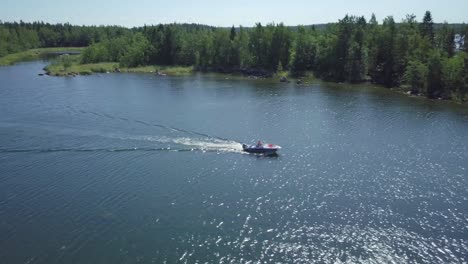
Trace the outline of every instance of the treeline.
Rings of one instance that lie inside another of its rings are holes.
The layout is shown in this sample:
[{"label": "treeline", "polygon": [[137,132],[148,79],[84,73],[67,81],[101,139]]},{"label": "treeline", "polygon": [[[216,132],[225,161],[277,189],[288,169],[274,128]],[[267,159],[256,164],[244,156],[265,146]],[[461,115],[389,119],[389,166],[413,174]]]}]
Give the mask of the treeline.
[{"label": "treeline", "polygon": [[468,43],[457,53],[454,41],[455,33],[468,35],[468,27],[457,25],[458,31],[447,23],[435,26],[430,12],[426,12],[421,22],[417,21],[415,15],[409,15],[398,24],[391,16],[386,18],[379,24],[374,14],[368,22],[364,17],[346,16],[334,24],[330,24],[320,31],[312,27],[287,27],[282,24],[269,24],[265,26],[259,23],[253,28],[233,28],[190,27],[176,24],[139,27],[117,38],[109,39],[92,45],[82,54],[82,63],[89,63],[107,61],[118,61],[123,66],[133,66],[153,64],[166,65],[193,65],[202,70],[231,71],[242,69],[257,69],[263,71],[272,72],[288,70],[295,76],[301,76],[308,72],[313,72],[317,76],[326,80],[341,82],[356,82],[369,81],[389,87],[408,85],[412,93],[425,95],[431,98],[449,98],[453,97],[463,100],[468,92],[468,57],[466,52]]},{"label": "treeline", "polygon": [[123,27],[115,26],[76,26],[68,24],[51,24],[42,22],[26,23],[21,21],[12,23],[0,21],[0,57],[10,54],[33,48],[52,47],[85,47],[102,41],[119,37],[132,30]]},{"label": "treeline", "polygon": [[[292,75],[299,76],[312,72],[317,76],[326,80],[341,82],[356,82],[369,81],[389,87],[408,86],[412,93],[426,95],[431,98],[457,98],[463,101],[468,91],[468,42],[459,51],[455,51],[454,34],[468,35],[468,26],[462,25],[434,24],[430,11],[426,12],[422,20],[417,22],[415,15],[409,15],[397,24],[390,15],[379,24],[374,14],[368,22],[364,17],[347,16],[335,23],[317,28],[313,26],[303,27],[287,27],[281,23],[264,25],[258,23],[252,28],[218,28],[199,25],[177,24],[147,26],[130,29],[118,27],[82,27],[67,25],[52,25],[40,23],[26,24],[4,23],[0,25],[0,57],[4,45],[5,30],[11,35],[16,35],[18,46],[23,49],[38,46],[89,46],[81,56],[81,63],[111,62],[119,62],[122,66],[131,67],[143,65],[192,65],[199,69],[225,72],[252,69],[263,72],[289,71]],[[9,41],[5,46],[15,46]]]}]

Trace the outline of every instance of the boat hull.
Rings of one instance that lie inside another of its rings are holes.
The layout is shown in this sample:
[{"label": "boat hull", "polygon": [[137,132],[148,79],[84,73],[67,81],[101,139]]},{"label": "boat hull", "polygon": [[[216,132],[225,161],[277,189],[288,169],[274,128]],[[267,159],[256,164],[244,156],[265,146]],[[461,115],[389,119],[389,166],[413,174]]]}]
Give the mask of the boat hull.
[{"label": "boat hull", "polygon": [[248,153],[254,154],[269,155],[273,155],[277,154],[277,152],[281,147],[275,145],[269,144],[268,144],[264,146],[255,146],[257,145],[248,146],[244,144],[242,146],[244,151]]}]

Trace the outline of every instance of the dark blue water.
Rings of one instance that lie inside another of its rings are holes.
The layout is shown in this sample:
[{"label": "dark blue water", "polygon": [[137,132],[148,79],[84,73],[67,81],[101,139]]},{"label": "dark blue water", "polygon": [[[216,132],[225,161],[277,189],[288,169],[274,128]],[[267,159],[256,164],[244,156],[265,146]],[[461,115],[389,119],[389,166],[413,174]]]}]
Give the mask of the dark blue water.
[{"label": "dark blue water", "polygon": [[[397,262],[464,263],[468,256],[468,109],[448,103],[405,97],[381,88],[317,83],[305,87],[271,81],[227,79],[222,76],[160,77],[148,74],[104,74],[82,77],[39,77],[42,61],[0,68],[0,258],[2,263],[306,263],[314,262],[385,263]],[[283,147],[278,157],[261,157],[242,154],[240,142],[250,143],[259,139],[278,144]]]}]

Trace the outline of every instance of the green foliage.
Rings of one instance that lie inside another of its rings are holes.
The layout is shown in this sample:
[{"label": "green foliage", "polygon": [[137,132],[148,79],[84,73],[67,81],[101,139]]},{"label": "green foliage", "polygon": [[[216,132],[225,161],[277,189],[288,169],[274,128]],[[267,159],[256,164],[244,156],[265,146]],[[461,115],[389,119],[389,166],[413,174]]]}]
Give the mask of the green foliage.
[{"label": "green foliage", "polygon": [[272,39],[272,25],[268,25],[267,27],[262,26],[261,23],[257,23],[254,29],[250,33],[250,39],[249,44],[250,52],[252,56],[253,60],[253,65],[261,68],[270,69],[274,68],[276,65],[269,65],[270,60],[269,58],[271,51],[270,47]]},{"label": "green foliage", "polygon": [[134,67],[144,65],[149,62],[149,55],[151,51],[151,46],[148,40],[140,33],[136,33],[134,34],[128,34],[112,39],[103,41],[99,43],[93,44],[84,51],[82,55],[82,63],[84,64],[102,62],[118,62],[125,67]]},{"label": "green foliage", "polygon": [[335,70],[335,66],[338,62],[335,50],[336,43],[338,42],[336,34],[327,34],[318,37],[317,42],[316,62],[314,67],[316,71],[317,75],[318,75],[326,80],[333,80],[336,75]]},{"label": "green foliage", "polygon": [[225,30],[218,29],[214,31],[213,50],[213,61],[214,65],[219,66],[228,66],[232,65],[231,58],[231,42],[229,34],[229,32]]},{"label": "green foliage", "polygon": [[292,42],[292,32],[285,27],[284,24],[281,23],[274,27],[271,41],[270,50],[269,62],[269,66],[272,66],[274,71],[278,70],[276,65],[281,64],[282,66],[287,68],[289,63],[290,53]]},{"label": "green foliage", "polygon": [[318,40],[318,54],[316,70],[318,74],[326,79],[341,81],[358,82],[364,80],[367,74],[368,52],[368,48],[366,44],[367,23],[364,17],[346,16],[337,24],[331,28],[330,32]]},{"label": "green foliage", "polygon": [[460,88],[459,96],[463,102],[465,98],[465,96],[468,92],[468,57],[466,56],[465,55],[464,62],[462,77],[463,79],[463,84]]},{"label": "green foliage", "polygon": [[377,39],[377,54],[375,64],[372,70],[371,75],[374,82],[390,87],[398,85],[400,81],[400,76],[398,76],[397,67],[398,55],[396,48],[396,39],[397,29],[393,17],[389,17],[385,18],[380,32]]},{"label": "green foliage", "polygon": [[253,65],[253,57],[249,51],[250,36],[246,30],[244,28],[240,27],[239,32],[236,37],[235,41],[238,49],[239,51],[239,63],[240,67],[247,67],[251,65]]},{"label": "green foliage", "polygon": [[119,60],[121,66],[126,67],[135,67],[145,65],[147,64],[149,60],[150,44],[148,40],[141,33],[137,33],[129,40],[130,44],[126,46],[127,48],[123,51],[121,56]]},{"label": "green foliage", "polygon": [[406,69],[406,71],[404,75],[404,79],[406,83],[408,83],[411,87],[411,92],[414,94],[418,94],[424,92],[425,89],[428,76],[428,67],[424,64],[419,61],[415,60],[414,61],[410,61]]},{"label": "green foliage", "polygon": [[367,71],[366,67],[367,59],[367,49],[365,46],[365,33],[367,24],[366,23],[365,18],[361,17],[357,19],[352,38],[351,38],[348,50],[347,55],[345,66],[345,79],[350,82],[359,82],[365,79]]},{"label": "green foliage", "polygon": [[198,49],[196,61],[196,65],[205,68],[212,65],[213,51],[213,41],[212,32],[206,32],[205,34],[201,34],[200,38],[199,38],[197,43]]},{"label": "green foliage", "polygon": [[454,56],[455,52],[455,44],[454,40],[455,36],[455,31],[453,27],[451,27],[446,23],[445,23],[439,28],[437,36],[436,34],[435,40],[436,48],[441,51],[440,52],[444,53],[444,56],[449,58]]},{"label": "green foliage", "polygon": [[426,93],[429,98],[435,98],[443,96],[445,92],[443,88],[442,77],[442,59],[439,52],[433,52],[430,57],[428,63],[428,75],[427,80]]},{"label": "green foliage", "polygon": [[430,98],[452,98],[463,101],[468,90],[465,80],[466,76],[468,76],[468,66],[465,70],[465,61],[468,56],[464,53],[457,54],[450,59],[442,55],[445,53],[433,49],[425,61],[419,60],[413,60],[409,62],[404,75],[404,81],[411,86],[412,93],[421,93],[425,94]]},{"label": "green foliage", "polygon": [[316,59],[317,47],[312,36],[306,33],[306,29],[303,27],[299,27],[298,32],[294,46],[294,51],[292,58],[291,66],[291,70],[294,75],[301,75],[308,70],[312,70]]},{"label": "green foliage", "polygon": [[445,60],[445,61],[442,67],[442,81],[444,89],[451,95],[457,97],[461,100],[463,100],[465,94],[464,83],[464,56],[456,56]]},{"label": "green foliage", "polygon": [[66,70],[71,67],[72,63],[72,58],[67,54],[60,56],[61,60],[61,62],[65,70]]}]

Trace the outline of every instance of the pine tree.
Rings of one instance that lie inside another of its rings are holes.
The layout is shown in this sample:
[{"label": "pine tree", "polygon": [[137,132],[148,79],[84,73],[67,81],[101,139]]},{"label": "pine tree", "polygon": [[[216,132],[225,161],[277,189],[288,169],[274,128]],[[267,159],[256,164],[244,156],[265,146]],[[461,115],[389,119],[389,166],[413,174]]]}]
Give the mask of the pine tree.
[{"label": "pine tree", "polygon": [[230,40],[233,41],[234,41],[234,40],[236,36],[236,30],[234,26],[235,25],[233,25],[230,32]]},{"label": "pine tree", "polygon": [[392,87],[398,85],[400,80],[396,70],[397,66],[396,62],[398,61],[397,56],[398,55],[395,46],[397,30],[393,16],[388,16],[390,17],[385,18],[382,26],[379,32],[376,45],[377,45],[376,55],[374,64],[370,70],[370,74],[372,78],[373,82],[378,83],[384,85],[388,87]]},{"label": "pine tree", "polygon": [[374,13],[372,13],[371,18],[369,21],[369,24],[374,26],[378,25],[378,23],[376,17]]},{"label": "pine tree", "polygon": [[455,37],[455,33],[453,28],[450,28],[449,31],[445,33],[443,47],[444,49],[447,53],[449,57],[449,58],[454,56],[455,48],[455,43],[454,41]]},{"label": "pine tree", "polygon": [[443,95],[442,72],[442,64],[440,55],[438,52],[434,52],[430,57],[428,63],[427,87],[426,89],[427,97],[430,98],[436,98]]},{"label": "pine tree", "polygon": [[434,33],[432,16],[430,11],[426,11],[421,26],[421,33],[423,37],[427,38],[430,42],[433,47],[434,45]]}]

